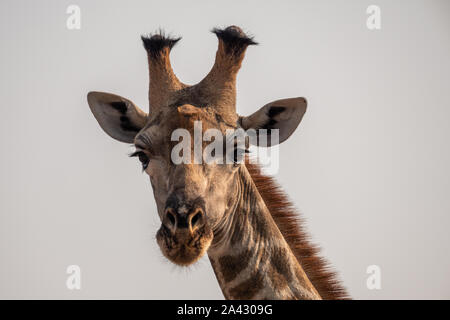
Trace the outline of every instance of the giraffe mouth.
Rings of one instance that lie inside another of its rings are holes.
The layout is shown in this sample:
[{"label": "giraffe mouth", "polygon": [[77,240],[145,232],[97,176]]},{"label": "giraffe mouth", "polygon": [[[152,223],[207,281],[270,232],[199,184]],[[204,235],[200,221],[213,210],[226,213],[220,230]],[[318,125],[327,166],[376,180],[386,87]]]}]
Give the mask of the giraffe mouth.
[{"label": "giraffe mouth", "polygon": [[163,254],[167,259],[176,264],[182,266],[188,266],[198,261],[205,253],[208,249],[213,239],[213,233],[207,224],[194,231],[187,229],[180,229],[173,233],[163,224],[157,233],[156,238],[158,244]]}]

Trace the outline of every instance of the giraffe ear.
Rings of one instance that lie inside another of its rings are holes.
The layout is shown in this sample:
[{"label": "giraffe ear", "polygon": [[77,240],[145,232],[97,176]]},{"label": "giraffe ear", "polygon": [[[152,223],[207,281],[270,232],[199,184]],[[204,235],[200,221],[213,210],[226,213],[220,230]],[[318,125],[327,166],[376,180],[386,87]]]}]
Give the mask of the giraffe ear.
[{"label": "giraffe ear", "polygon": [[103,130],[111,137],[119,141],[127,143],[132,143],[136,135],[145,125],[147,118],[147,114],[139,108],[131,101],[120,96],[114,94],[102,92],[89,92],[87,98],[89,106],[94,116]]},{"label": "giraffe ear", "polygon": [[[306,99],[298,97],[300,98],[293,98],[277,100],[267,104],[251,115],[246,117],[240,117],[240,121],[242,128],[246,130],[250,129],[254,129],[258,132],[259,129],[267,129],[270,135],[270,130],[277,129],[279,130],[279,143],[285,141],[296,129],[302,119],[307,107],[307,103]],[[272,142],[268,141],[268,146],[270,146]]]}]

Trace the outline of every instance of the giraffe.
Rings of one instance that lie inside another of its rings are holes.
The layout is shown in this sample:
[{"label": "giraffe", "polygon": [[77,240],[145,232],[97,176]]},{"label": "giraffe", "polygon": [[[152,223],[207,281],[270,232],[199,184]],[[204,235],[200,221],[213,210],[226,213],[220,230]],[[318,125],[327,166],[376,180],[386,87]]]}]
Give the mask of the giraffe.
[{"label": "giraffe", "polygon": [[[203,133],[209,128],[216,128],[223,134],[228,130],[245,129],[259,129],[278,130],[280,143],[286,140],[297,128],[306,110],[307,102],[304,98],[280,99],[267,104],[249,116],[239,116],[236,112],[236,78],[248,46],[258,44],[237,26],[232,26],[222,29],[212,29],[219,41],[214,64],[205,78],[195,85],[186,85],[175,76],[170,63],[170,51],[180,39],[166,36],[161,32],[141,37],[147,53],[149,72],[149,113],[144,112],[131,101],[118,95],[102,92],[89,92],[87,98],[90,109],[102,129],[110,136],[118,141],[133,144],[135,151],[130,155],[138,158],[144,171],[149,175],[161,225],[155,238],[164,256],[172,262],[181,266],[191,265],[207,254],[225,299],[347,299],[348,294],[324,260],[318,256],[318,248],[309,242],[299,217],[285,194],[272,178],[263,175],[259,166],[247,160],[228,163],[173,163],[171,156],[175,142],[170,135],[177,129],[181,128],[192,134],[195,124],[201,121]],[[239,151],[233,148],[233,155]]]}]

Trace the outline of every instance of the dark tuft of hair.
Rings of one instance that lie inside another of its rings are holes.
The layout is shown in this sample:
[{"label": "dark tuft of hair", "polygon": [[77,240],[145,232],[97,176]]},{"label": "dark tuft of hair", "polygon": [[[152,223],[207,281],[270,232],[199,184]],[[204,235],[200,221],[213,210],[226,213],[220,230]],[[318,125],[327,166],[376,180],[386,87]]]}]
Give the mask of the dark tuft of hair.
[{"label": "dark tuft of hair", "polygon": [[217,37],[223,41],[226,47],[227,53],[234,54],[241,54],[245,48],[249,45],[257,45],[258,43],[254,41],[253,37],[247,35],[238,27],[234,26],[230,26],[224,29],[214,28],[212,31]]},{"label": "dark tuft of hair", "polygon": [[164,48],[169,48],[170,51],[176,43],[181,39],[181,37],[175,38],[165,35],[164,30],[159,30],[155,33],[144,36],[140,36],[143,42],[144,47],[148,53],[150,55],[155,58],[159,56],[161,52]]}]

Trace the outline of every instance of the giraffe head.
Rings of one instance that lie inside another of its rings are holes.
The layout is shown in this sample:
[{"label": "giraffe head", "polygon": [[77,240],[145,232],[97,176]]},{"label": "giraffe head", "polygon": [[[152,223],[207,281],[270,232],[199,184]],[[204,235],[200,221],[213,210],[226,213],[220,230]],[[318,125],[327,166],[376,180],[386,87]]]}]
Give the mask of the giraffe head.
[{"label": "giraffe head", "polygon": [[[179,39],[168,38],[160,34],[142,38],[148,57],[150,83],[149,88],[149,113],[144,112],[129,100],[117,95],[100,92],[90,92],[87,97],[90,108],[102,129],[113,138],[122,142],[134,144],[136,151],[132,154],[139,159],[145,172],[149,175],[162,226],[157,233],[157,241],[164,255],[171,261],[179,265],[188,265],[194,263],[209,249],[218,226],[227,225],[227,213],[231,212],[237,201],[239,191],[238,170],[245,170],[245,164],[234,158],[242,151],[235,144],[230,151],[227,147],[222,154],[224,161],[201,161],[209,141],[214,142],[223,136],[223,144],[228,138],[228,133],[238,129],[278,129],[279,142],[286,140],[298,126],[306,109],[306,100],[302,98],[283,99],[269,103],[250,116],[243,117],[236,114],[236,92],[235,81],[247,47],[256,43],[238,27],[232,26],[222,30],[213,29],[219,40],[215,63],[207,76],[197,84],[191,86],[181,83],[172,71],[169,57],[170,51]],[[174,155],[181,157],[183,161],[174,161]],[[198,156],[198,145],[200,145],[200,162]],[[182,141],[185,148],[178,148]],[[210,129],[215,130],[213,136]]]}]

